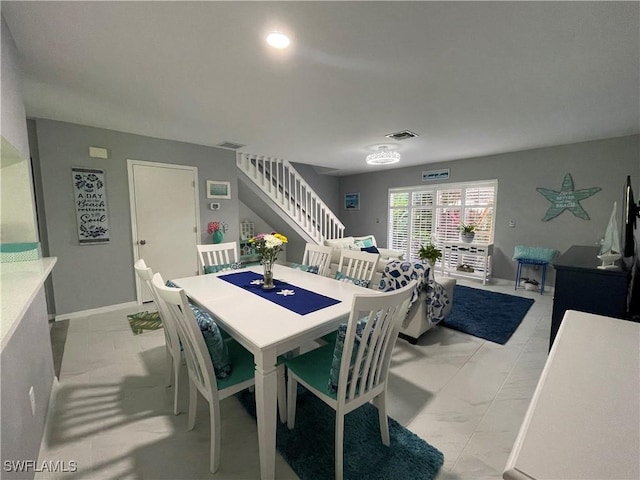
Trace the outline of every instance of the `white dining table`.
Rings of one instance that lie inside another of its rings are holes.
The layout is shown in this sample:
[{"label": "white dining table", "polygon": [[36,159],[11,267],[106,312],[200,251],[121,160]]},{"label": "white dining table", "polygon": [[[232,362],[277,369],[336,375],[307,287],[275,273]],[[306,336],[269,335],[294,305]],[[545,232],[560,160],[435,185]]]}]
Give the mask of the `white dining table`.
[{"label": "white dining table", "polygon": [[340,322],[347,321],[355,294],[375,294],[377,290],[368,289],[332,279],[276,264],[273,270],[275,279],[338,300],[338,303],[305,315],[301,315],[218,277],[244,271],[262,272],[261,265],[242,269],[171,280],[184,290],[190,300],[207,310],[224,330],[254,355],[255,365],[255,391],[261,479],[266,480],[275,479],[277,411],[277,383],[276,364],[278,355],[294,350],[336,329]]}]

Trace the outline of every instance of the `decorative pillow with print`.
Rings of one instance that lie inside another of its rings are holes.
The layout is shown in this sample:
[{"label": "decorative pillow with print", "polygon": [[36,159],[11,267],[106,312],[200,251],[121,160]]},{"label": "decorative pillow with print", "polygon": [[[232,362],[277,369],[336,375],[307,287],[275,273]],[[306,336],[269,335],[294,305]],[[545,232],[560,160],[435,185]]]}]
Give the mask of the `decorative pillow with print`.
[{"label": "decorative pillow with print", "polygon": [[369,288],[370,282],[369,280],[363,280],[359,279],[346,275],[339,271],[335,275],[335,279],[342,282],[349,283],[366,288]]},{"label": "decorative pillow with print", "polygon": [[[344,347],[344,342],[346,335],[347,327],[347,323],[341,323],[337,331],[336,341],[334,349],[332,363],[330,371],[328,384],[327,388],[330,393],[337,393],[340,370]],[[367,324],[367,318],[364,317],[356,322],[356,333],[354,339],[354,347],[352,352],[347,380],[347,392],[350,386],[353,376],[354,364],[356,360],[359,347],[363,336],[364,330]],[[365,359],[368,352],[368,343],[363,353]],[[358,378],[361,377],[364,365],[361,365],[361,369],[358,373]],[[380,311],[374,318],[374,326],[380,314]]]},{"label": "decorative pillow with print", "polygon": [[234,270],[238,269],[243,268],[242,264],[238,262],[233,263],[216,265],[208,265],[204,267],[204,273],[207,274],[217,273],[221,271],[230,270]]},{"label": "decorative pillow with print", "polygon": [[318,274],[319,272],[319,265],[306,265],[302,264],[292,263],[289,267],[296,269],[306,272],[314,274]]},{"label": "decorative pillow with print", "polygon": [[[223,338],[219,328],[211,316],[193,303],[189,301],[189,305],[202,333],[213,364],[216,377],[222,379],[226,378],[230,375],[232,368],[229,356],[228,348]],[[179,288],[176,284],[168,279],[166,286],[174,288]]]}]

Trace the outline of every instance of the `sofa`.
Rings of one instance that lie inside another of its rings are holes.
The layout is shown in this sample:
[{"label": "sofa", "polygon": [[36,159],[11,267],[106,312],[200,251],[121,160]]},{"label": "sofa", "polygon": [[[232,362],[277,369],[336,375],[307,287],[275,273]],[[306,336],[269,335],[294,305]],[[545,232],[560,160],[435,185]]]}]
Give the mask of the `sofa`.
[{"label": "sofa", "polygon": [[[334,277],[337,270],[342,249],[360,250],[365,247],[375,246],[379,250],[380,256],[370,288],[377,290],[385,268],[390,260],[403,260],[404,252],[395,250],[378,247],[375,237],[371,235],[360,237],[346,237],[339,239],[325,240],[323,245],[333,247],[329,276]],[[428,317],[428,308],[426,303],[427,293],[424,289],[411,307],[400,331],[401,337],[412,343],[416,343],[418,338],[436,324]],[[454,289],[456,282],[455,278],[436,276],[435,281],[442,286],[449,300],[449,304],[444,309],[445,316],[452,310]]]}]

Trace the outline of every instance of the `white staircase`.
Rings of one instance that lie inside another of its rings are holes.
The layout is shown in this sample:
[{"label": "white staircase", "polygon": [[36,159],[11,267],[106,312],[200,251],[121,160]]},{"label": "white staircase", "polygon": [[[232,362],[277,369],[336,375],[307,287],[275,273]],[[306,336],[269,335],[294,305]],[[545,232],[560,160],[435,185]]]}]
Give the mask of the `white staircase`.
[{"label": "white staircase", "polygon": [[318,244],[322,244],[323,240],[343,237],[345,227],[329,208],[287,160],[237,152],[237,166],[247,177],[266,196],[299,228],[311,239]]}]

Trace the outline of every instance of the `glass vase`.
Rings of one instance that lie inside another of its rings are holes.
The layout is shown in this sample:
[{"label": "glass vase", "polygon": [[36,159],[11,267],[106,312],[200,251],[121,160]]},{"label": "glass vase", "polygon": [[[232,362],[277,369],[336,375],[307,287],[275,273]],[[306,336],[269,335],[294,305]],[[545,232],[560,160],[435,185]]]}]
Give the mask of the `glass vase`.
[{"label": "glass vase", "polygon": [[262,289],[269,290],[275,288],[273,280],[273,261],[265,260],[263,258],[262,263],[264,271],[263,278],[263,282]]}]

